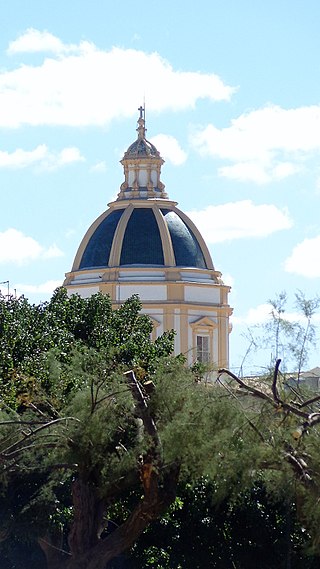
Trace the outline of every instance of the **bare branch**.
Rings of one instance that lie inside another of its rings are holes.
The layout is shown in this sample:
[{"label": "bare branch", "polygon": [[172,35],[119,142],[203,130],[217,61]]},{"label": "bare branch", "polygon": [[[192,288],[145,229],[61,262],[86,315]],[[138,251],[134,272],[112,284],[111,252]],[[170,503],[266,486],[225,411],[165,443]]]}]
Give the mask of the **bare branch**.
[{"label": "bare branch", "polygon": [[275,366],[273,377],[272,386],[272,392],[274,400],[277,404],[281,403],[281,399],[280,401],[278,390],[277,387],[277,382],[280,364],[281,363],[281,359],[277,359]]},{"label": "bare branch", "polygon": [[223,368],[222,368],[218,370],[218,378],[219,382],[220,380],[221,375],[225,374],[232,378],[233,379],[243,388],[247,391],[260,398],[265,400],[271,404],[273,404],[274,403],[272,398],[260,390],[248,385],[242,380],[237,376],[230,371],[230,370]]},{"label": "bare branch", "polygon": [[[263,391],[248,385],[242,380],[230,371],[223,368],[218,370],[218,380],[222,374],[226,374],[236,381],[241,387],[258,398],[262,399],[266,401],[275,408],[279,409],[279,407],[283,409],[291,412],[295,415],[307,420],[308,420],[309,414],[305,412],[282,400],[278,395],[276,388],[274,388],[275,393],[272,394],[276,397],[276,399],[272,398],[265,393]],[[273,383],[276,385],[278,370],[280,364],[280,360],[276,360],[279,362],[278,366],[275,371]]]},{"label": "bare branch", "polygon": [[301,403],[295,403],[297,406],[301,408],[304,407],[311,405],[316,402],[320,400],[320,395],[318,395],[308,400],[304,401]]},{"label": "bare branch", "polygon": [[306,467],[307,465],[302,460],[295,456],[291,453],[287,452],[284,456],[289,463],[293,468],[296,473],[300,478],[305,485],[314,485],[314,482],[312,478],[308,472]]},{"label": "bare branch", "polygon": [[147,433],[153,440],[156,445],[160,445],[160,440],[158,434],[155,424],[149,413],[148,405],[137,380],[133,371],[131,370],[123,374],[130,379],[129,385],[131,389],[132,395],[136,402],[136,406],[144,425],[144,427]]},{"label": "bare branch", "polygon": [[[57,436],[58,432],[47,432],[43,435],[41,434],[44,430],[48,430],[62,423],[65,423],[70,420],[80,422],[76,417],[64,417],[45,422],[41,421],[27,421],[21,420],[17,421],[11,420],[5,421],[0,423],[2,426],[9,425],[19,425],[22,427],[28,427],[28,429],[22,429],[16,433],[17,440],[12,443],[12,437],[6,437],[4,446],[4,441],[2,441],[2,449],[0,452],[0,459],[2,463],[7,463],[6,470],[12,468],[16,462],[17,457],[23,453],[32,449],[39,448],[53,448],[57,445],[47,440]],[[39,446],[39,439],[47,439],[41,442]],[[7,441],[11,443],[7,447]],[[32,428],[34,425],[36,428]]]},{"label": "bare branch", "polygon": [[16,424],[32,426],[37,425],[47,425],[49,420],[43,421],[38,420],[40,421],[32,420],[28,421],[24,420],[7,420],[5,421],[0,421],[0,426],[2,426]]}]

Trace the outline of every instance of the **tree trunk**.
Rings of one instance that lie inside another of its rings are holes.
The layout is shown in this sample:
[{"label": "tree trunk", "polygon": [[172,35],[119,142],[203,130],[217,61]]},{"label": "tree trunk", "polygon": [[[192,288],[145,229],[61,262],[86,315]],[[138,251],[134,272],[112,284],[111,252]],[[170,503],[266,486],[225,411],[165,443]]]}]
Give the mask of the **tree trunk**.
[{"label": "tree trunk", "polygon": [[97,492],[95,486],[79,478],[72,483],[72,494],[74,510],[74,520],[68,538],[69,545],[71,554],[77,556],[87,551],[98,543],[103,527],[103,518],[105,511],[104,503],[97,496]]},{"label": "tree trunk", "polygon": [[[179,471],[179,467],[171,467],[161,479],[161,487],[159,483],[159,473],[150,465],[146,465],[142,479],[145,492],[144,498],[140,501],[124,523],[103,539],[99,539],[100,531],[93,515],[95,502],[87,485],[82,482],[77,481],[74,490],[74,497],[84,509],[75,514],[74,522],[70,532],[69,541],[71,548],[70,553],[63,552],[59,543],[47,538],[43,541],[39,540],[40,545],[46,556],[48,569],[105,569],[107,563],[130,548],[137,540],[147,526],[161,515],[175,499]],[[86,510],[88,514],[88,520],[86,516]]]},{"label": "tree trunk", "polygon": [[39,538],[39,545],[45,554],[47,562],[47,569],[61,569],[64,567],[69,567],[69,562],[72,563],[71,567],[87,567],[86,563],[82,565],[79,559],[98,544],[101,533],[103,529],[103,518],[105,511],[103,502],[98,498],[95,486],[79,478],[72,483],[72,495],[74,510],[74,519],[68,537],[70,552],[63,551],[62,535],[48,535],[44,538]]},{"label": "tree trunk", "polygon": [[179,468],[173,466],[162,481],[161,489],[159,486],[159,477],[157,472],[151,468],[148,474],[148,481],[144,480],[145,496],[129,516],[125,522],[104,539],[99,540],[97,544],[81,554],[73,554],[71,558],[67,559],[65,563],[59,566],[59,569],[105,569],[107,563],[131,547],[137,540],[146,527],[154,520],[160,516],[175,499]]}]

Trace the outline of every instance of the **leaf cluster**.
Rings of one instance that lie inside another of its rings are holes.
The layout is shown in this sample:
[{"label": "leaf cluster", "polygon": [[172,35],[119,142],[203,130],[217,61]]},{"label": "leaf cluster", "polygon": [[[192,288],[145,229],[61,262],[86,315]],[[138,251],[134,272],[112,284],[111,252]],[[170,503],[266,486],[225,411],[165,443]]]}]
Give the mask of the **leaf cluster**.
[{"label": "leaf cluster", "polygon": [[80,387],[71,383],[68,371],[77,352],[88,348],[108,355],[109,359],[108,367],[115,369],[120,365],[143,368],[145,373],[152,372],[158,359],[171,353],[173,348],[173,332],[167,332],[153,343],[150,338],[152,323],[146,315],[140,314],[141,304],[137,295],[128,300],[117,310],[112,310],[110,297],[99,293],[85,300],[78,295],[68,296],[65,288],[58,288],[49,302],[38,305],[31,305],[24,297],[12,298],[0,297],[0,393],[2,400],[12,408],[28,405],[30,400],[54,396],[56,405],[58,400],[63,401],[70,392]]}]

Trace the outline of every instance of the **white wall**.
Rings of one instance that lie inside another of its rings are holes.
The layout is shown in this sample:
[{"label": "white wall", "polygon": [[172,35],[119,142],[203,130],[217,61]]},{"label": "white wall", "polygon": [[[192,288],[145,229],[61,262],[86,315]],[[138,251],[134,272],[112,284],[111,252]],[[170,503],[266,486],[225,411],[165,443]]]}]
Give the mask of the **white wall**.
[{"label": "white wall", "polygon": [[138,294],[142,302],[146,301],[150,301],[154,300],[155,302],[165,300],[167,299],[167,289],[166,285],[139,285],[137,284],[133,285],[129,285],[124,284],[116,286],[116,296],[117,300],[123,301],[125,300],[134,294]]},{"label": "white wall", "polygon": [[204,303],[202,304],[209,303],[220,304],[220,292],[219,288],[214,287],[210,286],[206,287],[207,286],[188,286],[188,284],[185,288],[185,301]]}]

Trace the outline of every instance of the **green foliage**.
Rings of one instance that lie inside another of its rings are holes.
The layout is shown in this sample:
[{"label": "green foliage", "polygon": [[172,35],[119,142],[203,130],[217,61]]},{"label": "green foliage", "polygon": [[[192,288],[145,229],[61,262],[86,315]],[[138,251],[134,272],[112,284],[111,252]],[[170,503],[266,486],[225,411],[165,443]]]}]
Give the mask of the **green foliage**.
[{"label": "green foliage", "polygon": [[152,324],[148,316],[140,314],[141,304],[137,295],[128,300],[117,310],[112,310],[110,298],[99,293],[83,300],[79,295],[68,296],[65,288],[58,288],[49,302],[38,306],[32,305],[23,297],[17,299],[0,297],[0,389],[2,400],[12,408],[27,405],[32,400],[41,400],[53,396],[56,404],[63,402],[70,392],[79,388],[78,384],[73,385],[70,379],[69,369],[73,364],[77,353],[89,348],[108,355],[108,369],[116,369],[120,364],[127,367],[141,367],[145,373],[152,373],[159,358],[169,355],[173,348],[173,332],[168,332],[152,343],[150,339]]},{"label": "green foliage", "polygon": [[[123,375],[124,370],[135,368],[143,381],[153,374],[160,359],[171,354],[173,347],[173,331],[151,342],[152,323],[148,317],[140,314],[141,303],[135,295],[114,312],[109,297],[99,294],[86,299],[75,296],[68,297],[65,289],[57,289],[49,302],[39,306],[31,305],[23,298],[0,299],[0,423],[0,459],[3,466],[1,484],[3,516],[0,525],[1,531],[5,531],[9,523],[11,540],[20,533],[28,540],[62,524],[67,529],[72,517],[71,485],[74,474],[94,485],[99,499],[115,491],[115,482],[130,474],[135,485],[139,480],[138,462],[146,442],[138,437],[139,425],[135,416],[132,395]],[[13,489],[20,486],[19,500]],[[117,485],[116,494],[122,486]]]},{"label": "green foliage", "polygon": [[[113,312],[109,297],[99,294],[83,300],[78,296],[68,297],[64,289],[57,289],[50,302],[36,307],[24,299],[0,299],[0,422],[0,457],[3,465],[0,501],[0,531],[9,533],[14,541],[20,534],[30,540],[51,531],[63,530],[68,535],[76,507],[72,499],[73,482],[79,479],[92,499],[93,512],[103,506],[103,515],[99,523],[108,532],[108,518],[121,524],[139,503],[146,486],[142,482],[142,463],[151,465],[157,475],[158,488],[164,489],[173,465],[179,473],[180,485],[179,496],[156,526],[158,538],[150,529],[135,552],[141,568],[178,569],[230,566],[230,562],[240,569],[248,567],[247,547],[256,567],[285,567],[288,550],[298,569],[309,530],[316,552],[320,549],[318,534],[320,515],[318,501],[287,459],[288,455],[306,458],[316,487],[320,485],[319,433],[317,425],[301,440],[292,435],[301,425],[300,419],[280,405],[257,404],[222,385],[200,382],[203,369],[187,370],[183,358],[171,357],[174,333],[170,332],[151,342],[152,323],[148,317],[140,313],[140,300],[134,296]],[[297,302],[305,317],[306,326],[292,324],[284,318],[286,297],[283,293],[272,303],[272,318],[266,331],[275,354],[279,353],[285,337],[288,348],[293,340],[301,345],[300,351],[291,351],[300,366],[315,335],[311,320],[319,302],[308,301],[299,292]],[[135,371],[145,407],[156,432],[156,436],[147,428],[129,376],[123,374],[130,369]],[[261,548],[268,548],[276,544],[278,564],[273,550],[267,558],[261,552]],[[278,386],[283,402],[290,402],[290,396]],[[263,388],[270,391],[270,377]]]},{"label": "green foliage", "polygon": [[155,567],[159,569],[198,569],[209,568],[222,569],[235,567],[239,569],[272,569],[287,569],[290,565],[296,569],[316,569],[320,560],[316,557],[306,557],[305,548],[308,542],[308,534],[298,522],[295,507],[282,500],[270,500],[263,486],[257,482],[252,489],[242,493],[236,501],[225,500],[217,503],[215,484],[205,479],[201,479],[194,484],[179,487],[179,498],[167,515],[151,526],[134,548],[133,556],[139,569]]},{"label": "green foliage", "polygon": [[136,470],[137,460],[142,451],[142,447],[137,435],[138,428],[136,419],[134,415],[134,407],[131,395],[123,376],[115,375],[102,383],[94,381],[89,387],[77,393],[66,411],[68,415],[75,416],[78,421],[70,425],[66,444],[63,448],[59,448],[57,452],[63,462],[76,463],[85,480],[94,473],[94,477],[101,487],[101,493],[108,493],[109,487],[113,485],[114,480],[121,479],[129,471]]}]

